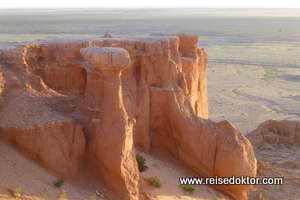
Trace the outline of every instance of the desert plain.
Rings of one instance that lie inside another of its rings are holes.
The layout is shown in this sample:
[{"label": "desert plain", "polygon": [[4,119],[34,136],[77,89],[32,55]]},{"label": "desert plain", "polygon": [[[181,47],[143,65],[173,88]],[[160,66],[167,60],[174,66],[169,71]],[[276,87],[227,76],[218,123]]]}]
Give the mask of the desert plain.
[{"label": "desert plain", "polygon": [[[285,120],[300,120],[300,10],[294,9],[146,9],[142,10],[120,9],[111,10],[91,9],[34,9],[32,10],[0,10],[0,41],[28,41],[41,39],[47,37],[96,36],[102,36],[108,30],[113,36],[132,35],[148,35],[152,33],[185,33],[195,35],[200,35],[199,48],[204,48],[209,56],[209,62],[207,80],[209,103],[209,119],[216,121],[227,120],[243,133],[248,133],[253,130],[261,123],[268,119]],[[5,184],[0,184],[0,199],[10,199],[7,188],[14,188],[23,183],[23,189],[29,199],[56,199],[60,192],[54,189],[52,183],[56,178],[29,162],[28,167],[20,169],[14,165],[28,162],[25,160],[21,162],[18,153],[7,157],[9,147],[1,143],[1,179],[5,180]],[[257,158],[272,166],[265,166],[267,175],[280,176],[280,172],[285,174],[286,182],[285,186],[273,186],[255,187],[249,199],[295,199],[299,198],[299,169],[300,160],[298,156],[300,149],[296,144],[291,148],[285,148],[281,150],[276,147],[269,149],[255,149]],[[197,192],[193,195],[187,195],[178,187],[171,187],[172,173],[191,175],[190,172],[181,171],[170,163],[163,163],[145,155],[152,167],[144,176],[148,173],[159,174],[165,181],[166,186],[158,190],[149,189],[154,199],[226,199],[230,199],[225,195],[207,187],[197,187]],[[67,185],[63,188],[68,192],[69,199],[85,199],[94,194],[98,187],[94,185],[86,186]],[[32,182],[33,189],[25,191],[27,182]],[[26,171],[32,168],[36,169],[31,172]],[[3,171],[9,172],[4,175]],[[96,197],[102,199],[101,195]],[[100,192],[105,194],[105,190]]]},{"label": "desert plain", "polygon": [[154,33],[183,33],[195,35],[200,35],[199,48],[204,48],[209,56],[209,67],[207,76],[209,97],[209,118],[215,121],[228,120],[244,133],[249,132],[254,129],[262,122],[269,119],[286,119],[295,120],[299,119],[300,111],[299,101],[300,97],[299,91],[300,77],[299,67],[300,63],[299,49],[300,23],[299,9],[178,9],[99,9],[90,9],[53,9],[1,10],[0,17],[0,41],[29,41],[51,37],[90,36],[103,36],[107,30],[114,36],[131,35],[148,35]]}]

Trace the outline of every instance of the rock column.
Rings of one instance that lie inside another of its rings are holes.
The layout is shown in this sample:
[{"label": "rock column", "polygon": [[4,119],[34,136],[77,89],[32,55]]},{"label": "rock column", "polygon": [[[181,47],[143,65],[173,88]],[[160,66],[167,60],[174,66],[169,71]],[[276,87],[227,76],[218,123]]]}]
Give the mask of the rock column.
[{"label": "rock column", "polygon": [[133,139],[132,128],[135,120],[129,120],[123,104],[121,76],[122,71],[130,66],[130,59],[129,54],[125,49],[108,47],[89,47],[79,50],[87,62],[83,66],[87,72],[87,79],[85,91],[85,98],[82,106],[82,110],[87,117],[85,132],[87,139],[87,153],[91,161],[96,168],[104,182],[110,189],[121,196],[125,199],[138,199],[138,185],[139,173],[137,167],[133,145]]}]

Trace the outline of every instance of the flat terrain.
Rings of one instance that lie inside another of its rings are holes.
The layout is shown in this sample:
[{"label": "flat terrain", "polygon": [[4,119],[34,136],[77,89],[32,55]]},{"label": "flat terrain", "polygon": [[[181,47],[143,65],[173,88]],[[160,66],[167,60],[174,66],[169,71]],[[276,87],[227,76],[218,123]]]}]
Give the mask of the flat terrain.
[{"label": "flat terrain", "polygon": [[210,110],[210,118],[216,121],[227,119],[236,126],[243,134],[253,130],[262,122],[269,119],[273,119],[280,120],[284,119],[293,120],[300,120],[300,56],[300,42],[283,42],[273,43],[269,42],[261,43],[239,44],[229,44],[221,46],[214,45],[208,49],[209,55],[213,55],[210,63],[208,75],[208,83]]}]

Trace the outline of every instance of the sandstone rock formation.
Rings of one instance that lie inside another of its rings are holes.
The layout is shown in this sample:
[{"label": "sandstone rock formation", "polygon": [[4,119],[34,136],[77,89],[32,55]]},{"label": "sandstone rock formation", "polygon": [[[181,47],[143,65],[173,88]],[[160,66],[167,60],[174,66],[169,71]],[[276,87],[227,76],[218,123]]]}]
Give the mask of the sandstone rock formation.
[{"label": "sandstone rock formation", "polygon": [[[48,169],[67,177],[76,177],[83,159],[96,169],[97,176],[115,193],[122,199],[139,199],[138,187],[139,175],[134,153],[134,148],[150,153],[167,156],[182,166],[195,172],[202,177],[256,176],[256,161],[250,142],[227,121],[216,123],[208,119],[208,105],[206,83],[206,75],[208,58],[204,50],[197,48],[198,36],[179,35],[160,35],[145,37],[119,38],[75,38],[63,39],[51,38],[31,43],[0,43],[0,93],[0,137],[16,146],[25,153],[35,159]],[[247,199],[247,194],[251,186],[247,185],[218,185],[214,186],[237,199]]]},{"label": "sandstone rock formation", "polygon": [[135,160],[135,156],[133,146],[133,135],[132,128],[134,124],[132,119],[130,121],[123,105],[121,75],[121,71],[130,66],[130,59],[129,54],[125,49],[109,47],[88,47],[80,50],[81,53],[88,62],[83,65],[87,72],[87,78],[85,90],[85,97],[82,106],[83,111],[89,122],[85,124],[88,142],[87,145],[87,150],[90,160],[94,160],[97,168],[106,184],[114,191],[121,195],[121,197],[125,190],[131,199],[137,199],[138,183],[138,169]]},{"label": "sandstone rock formation", "polygon": [[247,134],[247,138],[249,139],[253,146],[260,147],[262,147],[265,143],[272,144],[286,144],[299,143],[300,141],[300,122],[298,121],[292,121],[284,120],[280,121],[274,120],[269,120],[262,123],[254,130]]},{"label": "sandstone rock formation", "polygon": [[69,178],[72,178],[77,175],[79,162],[83,156],[85,148],[85,139],[81,127],[77,124],[75,125],[71,119],[63,121],[56,121],[43,124],[37,124],[33,126],[23,126],[19,127],[15,126],[2,126],[0,129],[3,138],[13,144],[22,151],[43,165],[45,168],[55,172],[62,176]]}]

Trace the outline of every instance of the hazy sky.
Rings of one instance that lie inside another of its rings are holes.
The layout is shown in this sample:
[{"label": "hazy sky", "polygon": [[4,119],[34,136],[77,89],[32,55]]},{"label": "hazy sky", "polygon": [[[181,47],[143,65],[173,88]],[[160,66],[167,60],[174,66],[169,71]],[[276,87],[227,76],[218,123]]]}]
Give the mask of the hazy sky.
[{"label": "hazy sky", "polygon": [[290,8],[300,8],[300,0],[236,0],[186,0],[149,0],[145,1],[139,0],[3,0],[0,4],[0,8],[17,8],[52,7],[115,7],[125,7],[123,8],[132,7],[138,7],[136,8],[145,7],[229,7],[251,7]]}]

